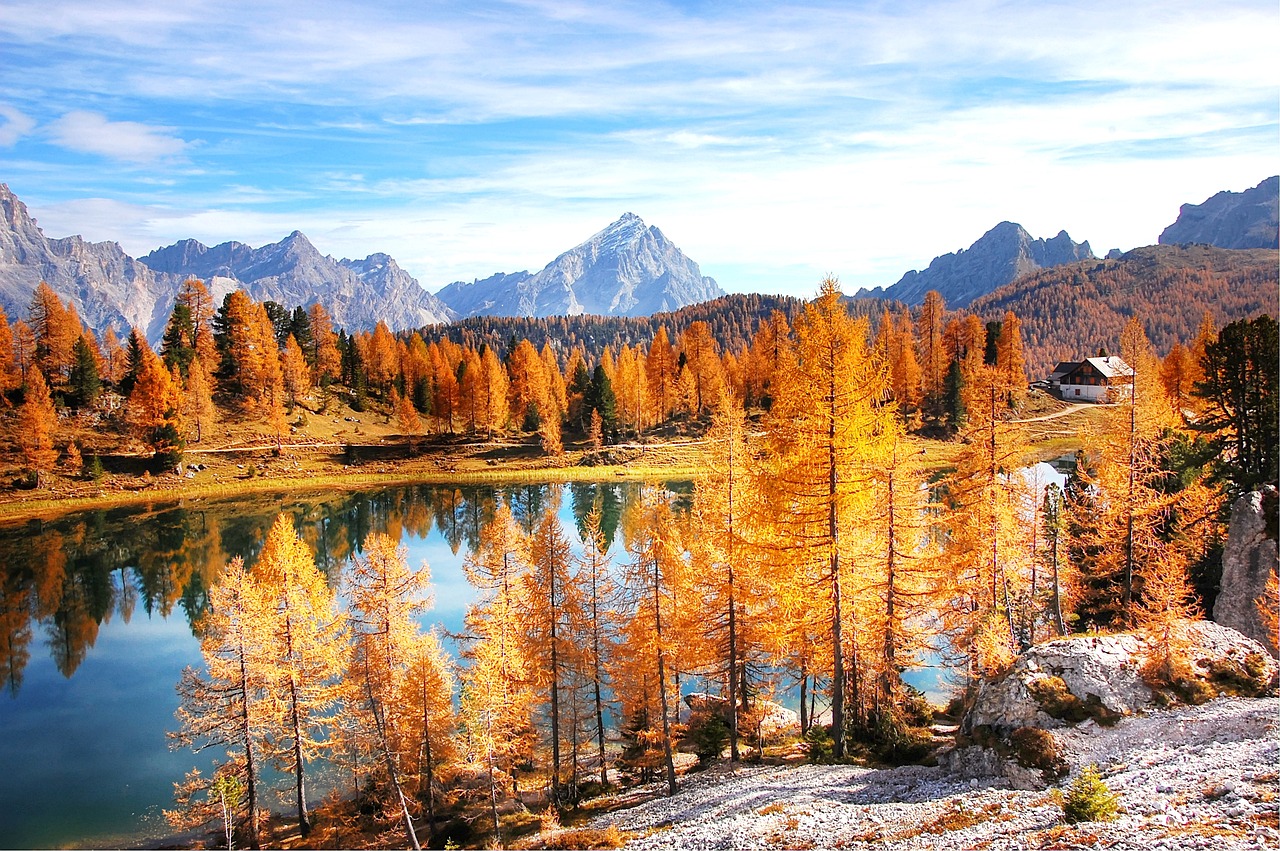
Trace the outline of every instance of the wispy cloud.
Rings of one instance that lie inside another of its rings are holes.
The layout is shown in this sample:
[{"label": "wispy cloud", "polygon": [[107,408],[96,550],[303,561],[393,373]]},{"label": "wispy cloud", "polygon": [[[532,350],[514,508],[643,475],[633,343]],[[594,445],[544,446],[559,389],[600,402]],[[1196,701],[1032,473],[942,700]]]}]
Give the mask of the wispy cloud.
[{"label": "wispy cloud", "polygon": [[24,136],[28,135],[35,126],[35,121],[18,110],[5,104],[0,104],[0,147],[9,147],[13,145]]},{"label": "wispy cloud", "polygon": [[110,121],[103,114],[78,110],[67,113],[49,125],[48,129],[55,144],[73,151],[92,154],[130,163],[146,163],[180,157],[188,147],[188,143],[174,135],[174,128],[148,125],[130,121]]},{"label": "wispy cloud", "polygon": [[[162,5],[123,0],[9,0],[0,6],[0,89],[11,112],[0,111],[0,143],[12,149],[10,178],[44,191],[44,215],[86,195],[111,198],[148,213],[101,222],[106,237],[161,243],[182,237],[273,241],[298,226],[332,254],[388,251],[428,285],[538,264],[628,209],[659,225],[724,284],[748,289],[843,271],[847,283],[888,283],[939,253],[964,247],[1001,219],[1015,219],[1042,237],[1064,228],[1102,248],[1150,243],[1184,203],[1225,188],[1242,189],[1273,172],[1280,92],[1269,57],[1280,40],[1280,12],[1270,0],[1136,2],[998,0],[696,4],[592,0],[495,0],[430,5],[249,0]],[[121,164],[119,170],[67,157],[47,143]],[[149,177],[162,185],[139,186],[139,164],[158,164]]]}]

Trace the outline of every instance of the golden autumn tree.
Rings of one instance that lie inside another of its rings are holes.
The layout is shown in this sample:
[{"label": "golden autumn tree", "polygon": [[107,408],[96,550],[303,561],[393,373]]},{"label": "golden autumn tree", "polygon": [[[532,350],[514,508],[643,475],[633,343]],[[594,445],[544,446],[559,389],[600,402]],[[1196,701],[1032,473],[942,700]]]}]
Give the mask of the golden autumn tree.
[{"label": "golden autumn tree", "polygon": [[724,391],[724,380],[718,348],[708,324],[703,321],[694,321],[680,334],[680,345],[690,386],[690,412],[695,418],[718,407],[719,400]]},{"label": "golden autumn tree", "polygon": [[180,460],[185,442],[183,438],[181,383],[175,381],[172,373],[156,353],[148,346],[143,346],[136,380],[128,399],[127,408],[128,419],[135,433],[162,463],[170,464]]},{"label": "golden autumn tree", "polygon": [[289,410],[297,405],[301,399],[309,393],[311,388],[311,374],[304,355],[293,334],[289,334],[286,340],[284,349],[280,357],[281,373],[286,400]]},{"label": "golden autumn tree", "polygon": [[172,747],[190,747],[197,751],[212,747],[224,748],[232,764],[237,765],[245,810],[245,830],[251,850],[260,848],[261,777],[264,745],[272,714],[266,695],[271,673],[262,649],[270,644],[263,595],[239,556],[228,564],[218,582],[209,590],[209,605],[198,626],[205,673],[186,667],[177,686],[180,702],[176,715],[181,728],[170,735]]},{"label": "golden autumn tree", "polygon": [[848,586],[855,549],[854,530],[870,515],[872,492],[868,484],[867,466],[879,453],[878,446],[890,432],[888,423],[896,414],[891,406],[881,406],[888,383],[887,367],[870,346],[866,319],[851,319],[842,301],[838,282],[830,277],[823,282],[819,295],[796,320],[796,366],[780,377],[767,425],[768,452],[759,487],[772,545],[787,551],[798,572],[794,582],[805,584],[826,609],[831,670],[832,731],[836,758],[845,756],[846,690],[851,670],[845,663],[846,623],[849,616]]},{"label": "golden autumn tree", "polygon": [[922,371],[924,396],[934,400],[940,399],[947,370],[948,356],[943,339],[946,312],[944,298],[936,291],[932,290],[927,292],[919,311],[916,322],[916,336],[919,348],[919,361]]},{"label": "golden autumn tree", "polygon": [[648,383],[648,395],[651,408],[651,418],[654,423],[665,422],[675,408],[679,395],[677,360],[665,327],[661,325],[650,344],[645,363],[645,371]]},{"label": "golden autumn tree", "polygon": [[522,603],[523,578],[529,569],[528,541],[505,503],[481,533],[478,547],[463,563],[469,579],[482,595],[469,609],[466,619],[469,634],[475,639],[469,652],[472,664],[463,672],[462,719],[470,737],[473,756],[482,763],[488,783],[489,801],[495,836],[499,836],[498,801],[514,785],[516,764],[529,759],[536,735],[531,722],[534,671],[525,651],[522,618],[527,610]]},{"label": "golden autumn tree", "polygon": [[562,800],[561,777],[562,693],[571,672],[581,669],[582,655],[572,640],[574,625],[583,618],[582,591],[573,580],[572,571],[574,556],[555,511],[548,511],[543,515],[529,543],[530,568],[523,576],[521,597],[523,634],[526,643],[524,655],[529,660],[533,687],[545,690],[550,723],[552,800],[558,803]]},{"label": "golden autumn tree", "polygon": [[204,432],[211,427],[216,420],[217,410],[212,398],[213,384],[212,376],[202,357],[197,356],[189,367],[183,400],[183,416],[188,426],[194,429],[194,441],[198,444],[203,438]]},{"label": "golden autumn tree", "polygon": [[683,562],[683,547],[678,528],[667,502],[650,488],[635,511],[627,548],[632,560],[625,565],[625,588],[627,596],[620,639],[615,656],[613,679],[621,700],[624,718],[624,733],[632,742],[624,756],[646,776],[661,766],[668,796],[677,792],[674,764],[674,735],[672,721],[672,704],[678,697],[673,660],[681,638],[675,628],[677,597],[675,592]]},{"label": "golden autumn tree", "polygon": [[965,390],[967,417],[954,473],[946,481],[947,525],[951,531],[947,549],[955,598],[948,613],[958,648],[968,654],[972,671],[992,673],[1011,661],[1017,651],[1014,603],[1035,558],[1023,515],[1030,499],[1026,483],[1018,473],[1026,462],[1027,443],[1024,427],[1012,420],[1006,397],[1008,385],[1004,373],[967,355]]},{"label": "golden autumn tree", "polygon": [[792,360],[791,329],[785,313],[775,310],[766,318],[761,320],[752,339],[751,346],[744,370],[744,390],[743,401],[744,407],[759,407],[767,409],[771,406],[775,376],[789,369]]},{"label": "golden autumn tree", "polygon": [[308,546],[298,536],[288,515],[280,514],[268,532],[255,567],[254,578],[261,587],[268,633],[262,650],[269,666],[267,689],[274,712],[264,753],[283,769],[293,774],[296,810],[302,837],[312,830],[306,804],[305,766],[328,746],[323,730],[338,697],[337,686],[346,651],[345,616],[339,612],[335,597]]},{"label": "golden autumn tree", "polygon": [[312,367],[315,384],[324,385],[340,376],[341,372],[341,357],[337,347],[337,335],[333,328],[332,321],[326,309],[317,301],[308,308],[308,316],[311,328],[312,344],[308,359]]},{"label": "golden autumn tree", "polygon": [[409,396],[402,396],[393,388],[391,392],[391,403],[396,413],[397,421],[401,433],[407,437],[411,453],[416,450],[417,439],[422,431],[422,421]]},{"label": "golden autumn tree", "polygon": [[864,664],[867,674],[864,720],[870,730],[900,731],[905,689],[900,672],[918,662],[928,648],[929,632],[922,626],[935,612],[941,577],[936,569],[937,555],[930,543],[929,514],[924,503],[924,475],[918,463],[922,450],[902,433],[903,425],[897,419],[889,425],[888,441],[881,445],[881,463],[872,465],[871,479],[876,507],[864,529],[865,548],[854,597],[860,602],[868,648]]},{"label": "golden autumn tree", "polygon": [[415,572],[406,563],[404,549],[386,535],[374,532],[365,539],[363,553],[353,556],[346,594],[354,643],[344,680],[344,701],[349,723],[347,734],[356,751],[381,767],[382,793],[378,797],[386,820],[402,822],[408,843],[417,850],[420,846],[403,780],[405,765],[419,749],[422,738],[415,728],[419,716],[401,701],[402,684],[417,655],[420,633],[415,618],[429,607],[430,572],[425,564]]},{"label": "golden autumn tree", "polygon": [[41,282],[34,291],[29,310],[28,319],[34,338],[34,357],[46,379],[53,387],[60,388],[64,386],[74,361],[73,348],[82,331],[83,327],[72,304],[65,305],[47,283]]},{"label": "golden autumn tree", "polygon": [[1026,394],[1027,380],[1020,319],[1011,311],[1006,311],[1001,322],[1000,331],[996,344],[996,367],[1004,383],[1008,400],[1012,406],[1019,407]]},{"label": "golden autumn tree", "polygon": [[606,664],[611,655],[612,605],[617,593],[611,572],[611,563],[601,525],[600,505],[595,504],[588,513],[581,535],[583,548],[573,582],[582,590],[581,617],[576,626],[580,651],[586,655],[581,666],[590,685],[601,786],[609,787],[608,767],[605,740],[606,734],[604,694],[608,686]]},{"label": "golden autumn tree", "polygon": [[762,640],[755,620],[759,612],[751,608],[750,601],[761,601],[765,593],[755,574],[750,541],[746,528],[752,513],[750,483],[751,455],[746,443],[744,413],[731,397],[723,396],[706,437],[705,473],[697,482],[695,513],[697,532],[693,542],[695,559],[705,564],[700,600],[708,613],[704,623],[721,664],[728,702],[731,762],[739,759],[740,719],[749,711],[747,661],[760,657]]},{"label": "golden autumn tree", "polygon": [[0,306],[0,404],[7,405],[8,401],[5,397],[8,393],[20,386],[22,380],[21,373],[14,355],[12,330],[9,325],[8,316]]},{"label": "golden autumn tree", "polygon": [[1089,522],[1090,536],[1097,549],[1095,572],[1116,584],[1121,619],[1132,621],[1136,578],[1142,566],[1168,557],[1166,536],[1161,535],[1171,506],[1159,483],[1164,474],[1161,465],[1163,450],[1176,419],[1159,377],[1159,361],[1151,348],[1140,322],[1132,317],[1121,336],[1121,357],[1133,373],[1122,403],[1108,410],[1103,426],[1086,439],[1097,455],[1093,484],[1101,497],[1094,500],[1097,510]]},{"label": "golden autumn tree", "polygon": [[53,469],[57,459],[57,451],[54,446],[53,437],[57,427],[57,415],[51,400],[48,387],[38,366],[28,370],[24,400],[18,414],[18,440],[25,459],[37,476],[37,486],[41,485],[42,476]]},{"label": "golden autumn tree", "polygon": [[418,749],[404,748],[404,775],[426,807],[429,831],[433,839],[436,829],[436,790],[439,770],[456,759],[456,744],[453,734],[455,723],[453,708],[454,681],[451,662],[433,631],[419,635],[413,645],[406,670],[400,681],[400,703],[408,735],[417,732]]}]

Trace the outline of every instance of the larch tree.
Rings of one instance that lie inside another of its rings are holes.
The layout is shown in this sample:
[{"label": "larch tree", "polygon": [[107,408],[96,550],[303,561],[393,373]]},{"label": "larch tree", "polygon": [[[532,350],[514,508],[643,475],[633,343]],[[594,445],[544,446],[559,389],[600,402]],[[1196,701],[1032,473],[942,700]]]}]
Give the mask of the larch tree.
[{"label": "larch tree", "polygon": [[288,334],[280,360],[283,385],[288,407],[292,409],[304,397],[311,391],[311,374],[302,349],[292,334]]},{"label": "larch tree", "polygon": [[1109,410],[1103,426],[1088,441],[1099,455],[1093,484],[1101,494],[1094,502],[1100,509],[1090,523],[1091,536],[1098,549],[1096,568],[1118,586],[1119,598],[1116,602],[1123,620],[1131,623],[1135,613],[1135,580],[1143,564],[1166,557],[1167,541],[1162,533],[1171,503],[1161,487],[1163,454],[1176,419],[1159,377],[1159,361],[1153,352],[1140,322],[1134,317],[1127,324],[1121,337],[1121,357],[1132,370],[1129,392],[1119,405]]},{"label": "larch tree", "polygon": [[531,664],[532,686],[544,690],[549,714],[551,749],[551,794],[558,807],[563,802],[561,745],[565,731],[562,725],[562,691],[569,680],[570,672],[581,668],[582,656],[572,641],[574,625],[583,619],[582,591],[574,582],[572,571],[574,556],[556,513],[548,511],[539,523],[530,541],[530,570],[524,574],[521,598],[525,655]]},{"label": "larch tree", "polygon": [[463,672],[462,712],[472,738],[474,754],[482,760],[488,781],[490,806],[495,835],[499,835],[497,800],[515,782],[515,765],[530,757],[535,736],[531,720],[534,673],[521,638],[526,607],[522,601],[525,575],[529,572],[529,542],[506,504],[499,506],[489,524],[481,530],[478,545],[464,562],[464,571],[482,596],[469,608],[466,619],[468,633],[474,640],[469,653],[473,663]]},{"label": "larch tree", "polygon": [[916,335],[920,352],[919,362],[922,370],[924,395],[930,399],[937,400],[941,398],[946,372],[948,359],[943,340],[943,334],[945,318],[945,303],[941,294],[931,289],[926,295],[918,313]]},{"label": "larch tree", "polygon": [[724,391],[724,381],[718,349],[708,324],[703,321],[694,321],[680,334],[680,346],[691,385],[691,413],[696,419],[705,411],[715,410]]},{"label": "larch tree", "polygon": [[632,559],[625,567],[625,586],[628,597],[627,612],[615,661],[614,681],[621,693],[624,715],[639,752],[636,761],[643,768],[652,770],[656,757],[662,767],[668,796],[677,793],[672,722],[672,703],[678,699],[673,658],[680,639],[674,627],[676,600],[674,589],[683,561],[683,545],[669,505],[650,491],[636,511],[638,516],[627,547]]},{"label": "larch tree", "polygon": [[19,411],[17,437],[25,459],[37,476],[37,486],[41,486],[44,474],[52,471],[57,459],[53,438],[57,425],[57,415],[52,403],[48,387],[39,368],[33,366],[27,372],[24,399]]},{"label": "larch tree", "polygon": [[1011,406],[1018,407],[1027,393],[1027,379],[1020,319],[1011,311],[1006,311],[1003,318],[999,336],[996,343],[996,366],[1005,384],[1007,397]]},{"label": "larch tree", "polygon": [[581,618],[577,625],[577,633],[583,637],[579,645],[586,654],[582,667],[590,685],[601,786],[609,787],[606,747],[605,701],[604,695],[608,687],[606,663],[611,654],[613,624],[611,615],[616,597],[616,587],[611,574],[611,564],[604,535],[601,530],[601,512],[598,503],[588,513],[581,533],[583,549],[573,583],[582,590]]},{"label": "larch tree", "polygon": [[1033,557],[1023,515],[1028,498],[1027,485],[1017,473],[1025,463],[1026,439],[1024,427],[1011,420],[1007,400],[1007,381],[998,369],[973,361],[974,340],[970,339],[965,390],[967,417],[955,471],[946,481],[947,516],[950,533],[947,550],[957,597],[950,611],[960,650],[968,652],[971,670],[991,673],[1011,661],[1017,650],[1014,599],[1021,588]]},{"label": "larch tree", "polygon": [[174,380],[173,374],[150,347],[144,347],[140,354],[140,366],[127,403],[128,418],[136,434],[161,462],[167,465],[180,461],[185,442],[183,438],[181,384]]},{"label": "larch tree", "polygon": [[415,751],[404,750],[406,782],[411,779],[416,790],[416,797],[425,803],[429,830],[433,839],[436,828],[436,791],[438,772],[456,759],[456,745],[453,734],[455,723],[453,708],[454,681],[451,663],[435,633],[427,632],[418,636],[412,649],[407,668],[400,682],[400,700],[406,724],[406,736],[411,730],[417,734],[419,748]]},{"label": "larch tree", "polygon": [[0,404],[8,405],[5,395],[21,385],[22,378],[21,373],[14,355],[14,339],[7,315],[0,306]]},{"label": "larch tree", "polygon": [[327,746],[323,731],[329,712],[337,702],[337,683],[343,668],[346,649],[345,618],[338,610],[335,597],[308,546],[299,538],[288,515],[280,514],[268,532],[255,568],[255,580],[261,585],[268,633],[263,651],[271,668],[267,686],[275,712],[267,742],[267,755],[294,776],[295,803],[301,834],[306,837],[312,830],[306,804],[305,765]]},{"label": "larch tree", "polygon": [[747,530],[748,518],[752,516],[750,482],[751,455],[746,443],[744,412],[730,396],[721,397],[706,438],[705,474],[698,480],[695,508],[697,531],[693,546],[704,557],[708,568],[702,575],[706,585],[701,596],[708,615],[705,624],[721,661],[729,712],[730,758],[734,763],[739,759],[740,721],[749,710],[748,660],[760,656],[760,639],[754,619],[757,613],[749,607],[749,601],[762,599],[762,590],[754,575],[751,545]]},{"label": "larch tree", "polygon": [[381,802],[388,821],[401,820],[407,840],[415,850],[420,846],[403,780],[403,765],[419,749],[421,738],[412,732],[419,718],[410,715],[401,699],[401,684],[417,653],[420,634],[415,617],[429,607],[430,572],[425,564],[414,572],[406,563],[404,550],[390,537],[374,532],[365,539],[363,553],[353,556],[346,594],[353,636],[353,651],[349,659],[345,681],[345,704],[353,715],[354,741],[358,751],[368,755],[381,764],[386,793]]},{"label": "larch tree", "polygon": [[675,408],[678,397],[678,379],[677,360],[665,327],[661,325],[650,344],[645,363],[645,371],[648,383],[648,394],[653,422],[658,423],[665,422]]},{"label": "larch tree", "polygon": [[202,441],[205,431],[211,428],[217,417],[217,410],[212,397],[212,376],[203,359],[197,356],[190,365],[184,392],[184,418],[189,427],[194,428],[194,442],[198,443]]},{"label": "larch tree", "polygon": [[796,365],[780,378],[766,425],[768,453],[759,488],[766,518],[774,518],[769,533],[775,547],[792,551],[799,574],[794,580],[820,595],[827,614],[831,670],[832,735],[837,759],[845,755],[846,691],[853,668],[846,665],[846,643],[850,643],[848,585],[855,549],[852,531],[869,518],[872,496],[867,464],[880,453],[877,447],[890,432],[889,421],[896,415],[891,406],[881,406],[888,383],[887,365],[876,357],[868,339],[868,321],[850,318],[842,300],[838,282],[830,277],[823,282],[819,295],[796,320]]},{"label": "larch tree", "polygon": [[269,646],[268,622],[261,590],[238,556],[228,564],[218,582],[209,590],[209,606],[198,625],[205,668],[203,673],[187,666],[177,686],[180,702],[176,715],[181,728],[170,735],[171,747],[190,747],[198,752],[210,747],[224,747],[231,761],[240,768],[239,780],[244,791],[245,827],[250,849],[260,849],[260,811],[263,750],[272,715],[266,695],[272,671],[264,658],[263,648]]},{"label": "larch tree", "polygon": [[312,346],[308,359],[313,369],[314,383],[324,385],[340,376],[341,368],[341,357],[337,347],[337,335],[333,328],[332,321],[326,309],[317,301],[308,308],[308,316],[311,328]]}]

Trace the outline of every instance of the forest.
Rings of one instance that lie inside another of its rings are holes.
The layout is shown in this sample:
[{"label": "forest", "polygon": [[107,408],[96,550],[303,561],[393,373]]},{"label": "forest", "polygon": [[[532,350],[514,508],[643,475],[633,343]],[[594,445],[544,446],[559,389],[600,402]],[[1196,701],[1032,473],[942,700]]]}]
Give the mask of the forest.
[{"label": "forest", "polygon": [[[171,466],[223,416],[255,418],[281,447],[297,408],[377,408],[396,419],[406,441],[441,433],[536,435],[548,457],[562,452],[565,430],[579,431],[597,448],[677,422],[700,433],[705,457],[690,499],[649,488],[617,521],[625,544],[608,550],[596,506],[571,533],[550,513],[513,512],[510,500],[498,500],[465,567],[479,593],[452,658],[442,637],[417,626],[430,594],[430,567],[409,565],[391,538],[373,533],[344,548],[346,581],[334,583],[319,553],[284,516],[272,523],[251,567],[234,552],[191,608],[206,664],[183,674],[174,744],[226,753],[212,777],[193,772],[178,790],[174,825],[223,824],[228,838],[259,847],[272,767],[286,780],[300,831],[314,845],[420,844],[446,837],[502,841],[507,801],[528,788],[545,789],[548,820],[569,812],[585,796],[620,783],[658,780],[674,793],[679,748],[704,760],[761,758],[767,743],[761,718],[782,692],[799,692],[800,726],[812,759],[916,758],[931,709],[901,676],[927,654],[942,654],[971,682],[1000,673],[1029,645],[1082,630],[1144,630],[1166,648],[1146,676],[1175,688],[1182,679],[1182,624],[1211,607],[1230,498],[1276,477],[1277,323],[1267,314],[1217,328],[1209,315],[1161,358],[1137,317],[1124,323],[1116,350],[1134,372],[1126,402],[1102,410],[1103,425],[1079,436],[1081,448],[1066,486],[1041,488],[1023,476],[1029,435],[1018,414],[1028,391],[1023,325],[1013,311],[989,322],[930,293],[918,311],[856,316],[832,279],[793,315],[774,309],[736,350],[723,349],[704,320],[589,358],[581,347],[565,352],[521,338],[503,349],[407,334],[334,330],[322,307],[288,309],[232,292],[216,309],[200,281],[185,284],[158,353],[140,337],[96,339],[46,286],[36,291],[27,320],[0,321],[0,364],[11,436],[35,488],[49,475],[93,475],[93,460],[59,437],[64,418],[88,417]],[[321,759],[354,777],[349,793],[312,811],[307,768]],[[682,684],[692,677],[716,684],[718,702],[678,724]],[[921,434],[953,441],[955,462],[941,474],[923,467]]]}]

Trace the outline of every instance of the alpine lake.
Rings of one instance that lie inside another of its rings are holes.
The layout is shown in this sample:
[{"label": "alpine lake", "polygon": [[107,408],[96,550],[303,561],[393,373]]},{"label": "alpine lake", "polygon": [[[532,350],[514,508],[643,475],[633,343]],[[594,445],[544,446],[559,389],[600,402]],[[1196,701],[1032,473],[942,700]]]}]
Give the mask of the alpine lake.
[{"label": "alpine lake", "polygon": [[[231,557],[242,556],[251,567],[271,524],[280,513],[288,514],[334,586],[368,534],[378,531],[400,540],[412,568],[430,568],[434,606],[422,617],[422,627],[442,631],[445,647],[455,654],[466,608],[477,596],[462,568],[481,531],[503,502],[529,531],[550,511],[556,512],[576,549],[588,514],[597,507],[615,567],[628,559],[618,524],[624,508],[642,494],[640,483],[618,482],[476,486],[411,485],[356,492],[305,492],[112,508],[0,525],[0,776],[0,848],[137,847],[173,835],[162,810],[173,807],[173,787],[194,767],[207,777],[221,750],[170,750],[168,733],[176,729],[177,685],[183,668],[203,664],[193,625],[207,606],[208,592]],[[935,700],[944,699],[943,671],[927,667],[908,672],[908,680]],[[661,484],[687,505],[693,491],[688,481]],[[317,764],[312,789],[333,788],[335,781]],[[684,690],[716,688],[694,680]],[[288,805],[269,797],[267,805],[283,811]],[[794,704],[794,693],[778,699]]]}]

